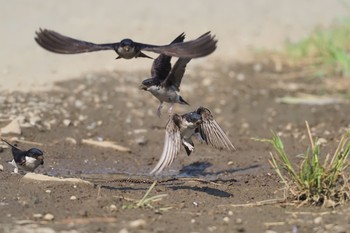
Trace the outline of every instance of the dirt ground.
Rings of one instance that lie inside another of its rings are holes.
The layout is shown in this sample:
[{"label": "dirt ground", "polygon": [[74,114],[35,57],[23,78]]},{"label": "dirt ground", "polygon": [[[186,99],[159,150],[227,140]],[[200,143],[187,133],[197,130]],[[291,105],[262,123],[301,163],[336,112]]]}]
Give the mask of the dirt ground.
[{"label": "dirt ground", "polygon": [[[323,154],[332,153],[341,135],[350,125],[349,121],[350,107],[348,101],[323,105],[309,104],[284,104],[276,100],[285,96],[296,96],[301,93],[342,97],[348,93],[349,81],[339,78],[329,80],[308,78],[303,70],[280,67],[268,61],[260,61],[250,64],[214,64],[209,67],[192,68],[190,63],[182,84],[181,95],[192,105],[183,107],[178,105],[174,110],[179,113],[193,110],[201,105],[210,109],[237,149],[234,153],[216,150],[196,140],[196,152],[188,158],[183,150],[172,166],[156,177],[148,175],[159,159],[163,147],[164,129],[168,114],[165,107],[161,119],[156,116],[158,101],[148,93],[138,89],[140,82],[149,75],[148,71],[136,73],[130,72],[90,73],[74,80],[57,83],[55,90],[48,92],[21,93],[15,92],[0,92],[0,127],[7,125],[10,119],[18,117],[22,127],[22,134],[19,139],[42,144],[18,142],[20,148],[40,147],[45,153],[45,164],[35,172],[58,177],[75,177],[90,181],[94,185],[29,181],[23,180],[21,175],[10,173],[13,169],[6,161],[11,159],[10,149],[4,148],[0,154],[0,162],[5,168],[0,174],[0,232],[160,232],[319,232],[348,232],[350,225],[349,205],[339,206],[333,209],[318,207],[299,207],[284,203],[261,205],[269,200],[283,198],[283,186],[268,163],[271,146],[251,139],[254,138],[270,138],[272,129],[281,136],[294,162],[299,161],[296,155],[305,152],[308,145],[304,120],[309,122],[314,136],[325,139],[322,148]],[[168,194],[150,207],[135,208],[135,201],[140,200],[155,180],[159,181],[149,196]],[[119,145],[130,148],[131,152],[122,152],[108,148],[102,148],[84,144],[82,139],[114,141]],[[44,220],[45,214],[53,214],[54,220]],[[13,135],[1,135],[11,141]]]}]

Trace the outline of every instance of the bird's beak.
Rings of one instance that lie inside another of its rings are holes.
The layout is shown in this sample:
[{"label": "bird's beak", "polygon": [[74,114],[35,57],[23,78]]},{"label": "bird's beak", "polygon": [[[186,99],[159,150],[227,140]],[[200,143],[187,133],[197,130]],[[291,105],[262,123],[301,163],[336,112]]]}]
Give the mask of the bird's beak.
[{"label": "bird's beak", "polygon": [[148,87],[146,85],[142,84],[138,87],[141,89],[146,91]]},{"label": "bird's beak", "polygon": [[201,119],[197,121],[196,124],[199,125],[203,123],[202,119]]},{"label": "bird's beak", "polygon": [[40,163],[42,166],[44,164],[44,160],[43,156],[38,156],[37,159],[38,160],[42,161]]}]

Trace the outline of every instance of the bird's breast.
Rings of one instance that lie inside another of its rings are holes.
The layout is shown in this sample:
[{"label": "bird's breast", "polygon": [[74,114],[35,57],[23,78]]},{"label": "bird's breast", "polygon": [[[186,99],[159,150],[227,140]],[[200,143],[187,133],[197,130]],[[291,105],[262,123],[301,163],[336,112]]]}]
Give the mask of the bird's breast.
[{"label": "bird's breast", "polygon": [[173,103],[177,101],[178,97],[177,98],[178,94],[174,90],[166,88],[159,86],[153,86],[148,89],[148,91],[149,91],[158,99],[161,101],[171,103]]},{"label": "bird's breast", "polygon": [[119,47],[116,51],[119,56],[125,59],[131,59],[135,57],[137,52],[136,52],[134,47],[128,47],[127,49],[122,47]]},{"label": "bird's breast", "polygon": [[194,134],[195,133],[195,129],[191,128],[186,128],[182,130],[181,135],[184,139],[190,139]]}]

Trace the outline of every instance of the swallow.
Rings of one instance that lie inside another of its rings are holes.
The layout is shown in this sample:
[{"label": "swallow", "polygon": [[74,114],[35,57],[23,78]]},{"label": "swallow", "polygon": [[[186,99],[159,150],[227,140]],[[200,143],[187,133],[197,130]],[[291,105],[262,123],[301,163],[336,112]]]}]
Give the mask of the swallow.
[{"label": "swallow", "polygon": [[204,57],[215,51],[217,41],[209,32],[205,33],[197,39],[183,43],[181,42],[168,45],[153,45],[136,42],[130,39],[124,39],[119,42],[113,43],[96,44],[94,43],[76,39],[66,36],[52,30],[44,29],[39,29],[36,33],[35,41],[43,48],[52,52],[62,54],[74,54],[99,51],[104,50],[114,50],[118,55],[117,59],[123,58],[126,59],[130,59],[139,57],[152,58],[142,52],[145,51],[168,55],[169,56],[192,58]]},{"label": "swallow", "polygon": [[[151,72],[151,78],[144,80],[140,86],[140,89],[150,92],[154,96],[161,102],[157,110],[157,113],[160,118],[161,110],[163,106],[163,102],[171,103],[169,110],[169,115],[172,111],[173,105],[176,103],[187,105],[189,105],[188,102],[183,99],[183,97],[178,94],[182,78],[183,78],[187,64],[190,62],[191,58],[178,58],[173,68],[171,66],[171,58],[173,57],[164,54],[160,54],[154,61],[152,65]],[[170,43],[170,45],[178,43],[184,40],[184,34],[180,34],[175,40]]]},{"label": "swallow", "polygon": [[27,151],[20,150],[15,143],[14,145],[13,145],[3,139],[0,140],[2,141],[9,145],[12,149],[13,160],[8,163],[12,165],[15,167],[14,172],[14,173],[18,173],[19,170],[25,171],[32,172],[40,165],[44,165],[44,160],[43,153],[40,149],[36,148],[32,148]]},{"label": "swallow", "polygon": [[160,159],[155,167],[150,173],[153,174],[158,174],[167,167],[171,165],[176,158],[181,148],[181,144],[184,148],[188,156],[194,151],[194,144],[191,137],[196,137],[200,141],[210,145],[217,149],[225,149],[229,151],[235,150],[235,148],[222,129],[211,114],[210,110],[204,107],[200,107],[196,110],[182,115],[176,114],[171,115],[166,126],[165,140],[163,150]]}]

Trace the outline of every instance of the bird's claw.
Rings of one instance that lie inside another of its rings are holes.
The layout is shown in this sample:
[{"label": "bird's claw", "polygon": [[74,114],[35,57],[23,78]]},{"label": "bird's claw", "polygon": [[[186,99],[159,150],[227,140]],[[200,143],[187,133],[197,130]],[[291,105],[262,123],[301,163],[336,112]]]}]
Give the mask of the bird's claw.
[{"label": "bird's claw", "polygon": [[168,110],[168,114],[171,115],[173,110],[173,105],[171,105]]}]

